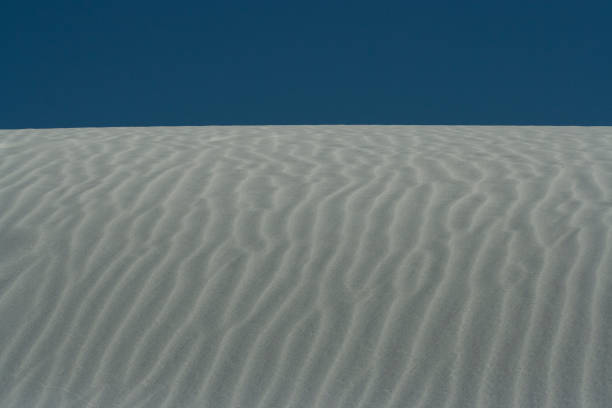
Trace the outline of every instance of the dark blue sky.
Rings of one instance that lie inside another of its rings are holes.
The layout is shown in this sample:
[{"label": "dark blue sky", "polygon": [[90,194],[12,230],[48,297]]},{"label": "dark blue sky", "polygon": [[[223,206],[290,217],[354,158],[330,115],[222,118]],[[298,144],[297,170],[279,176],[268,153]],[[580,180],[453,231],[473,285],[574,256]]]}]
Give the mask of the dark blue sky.
[{"label": "dark blue sky", "polygon": [[610,2],[517,2],[424,1],[420,2],[245,1],[141,2],[117,1],[5,1],[0,8],[0,128],[175,125],[318,124],[491,124],[612,125],[612,6]]}]

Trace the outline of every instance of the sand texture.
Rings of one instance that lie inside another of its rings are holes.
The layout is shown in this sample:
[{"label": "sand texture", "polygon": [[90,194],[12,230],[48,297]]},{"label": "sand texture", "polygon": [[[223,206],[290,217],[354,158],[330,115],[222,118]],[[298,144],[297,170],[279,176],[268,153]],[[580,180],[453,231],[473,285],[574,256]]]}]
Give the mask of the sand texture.
[{"label": "sand texture", "polygon": [[184,127],[0,130],[0,407],[242,407],[422,407],[443,408],[466,407],[612,407],[612,127],[328,126],[256,126],[252,127]]}]

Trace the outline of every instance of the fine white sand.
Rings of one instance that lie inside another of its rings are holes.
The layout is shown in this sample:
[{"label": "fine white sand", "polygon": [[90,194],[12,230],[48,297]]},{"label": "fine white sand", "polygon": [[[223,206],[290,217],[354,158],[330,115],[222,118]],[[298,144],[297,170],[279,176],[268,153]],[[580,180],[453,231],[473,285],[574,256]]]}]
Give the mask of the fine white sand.
[{"label": "fine white sand", "polygon": [[0,131],[0,407],[612,407],[612,127],[335,126],[260,126],[256,127],[191,127],[103,128]]}]

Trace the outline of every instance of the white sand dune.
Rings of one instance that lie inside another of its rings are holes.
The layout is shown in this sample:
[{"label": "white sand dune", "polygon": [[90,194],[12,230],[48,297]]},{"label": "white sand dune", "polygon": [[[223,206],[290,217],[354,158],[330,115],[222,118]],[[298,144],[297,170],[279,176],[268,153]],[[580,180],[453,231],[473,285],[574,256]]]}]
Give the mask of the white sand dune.
[{"label": "white sand dune", "polygon": [[192,127],[104,128],[0,131],[0,407],[612,407],[612,127],[339,126],[260,126],[256,127]]}]

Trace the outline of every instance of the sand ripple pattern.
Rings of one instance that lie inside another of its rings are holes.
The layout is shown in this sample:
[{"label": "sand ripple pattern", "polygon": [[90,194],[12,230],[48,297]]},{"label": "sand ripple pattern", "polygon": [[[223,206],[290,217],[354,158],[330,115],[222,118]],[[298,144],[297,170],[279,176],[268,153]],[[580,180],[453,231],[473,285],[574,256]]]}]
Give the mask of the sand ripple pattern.
[{"label": "sand ripple pattern", "polygon": [[598,127],[337,126],[261,126],[253,127],[183,127],[0,130],[0,407],[396,407],[612,407],[612,128]]}]

